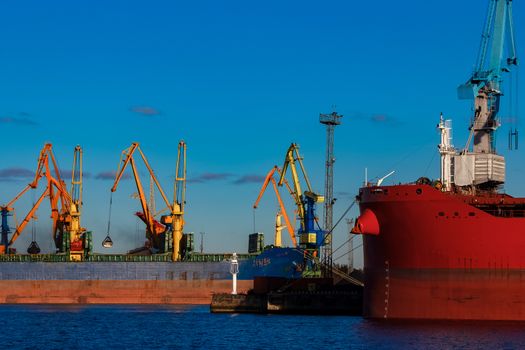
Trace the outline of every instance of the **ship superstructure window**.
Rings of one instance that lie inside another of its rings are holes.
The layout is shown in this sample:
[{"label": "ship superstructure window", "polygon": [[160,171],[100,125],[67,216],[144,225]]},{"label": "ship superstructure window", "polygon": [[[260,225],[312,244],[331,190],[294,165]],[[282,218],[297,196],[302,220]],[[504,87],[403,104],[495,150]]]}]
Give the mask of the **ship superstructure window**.
[{"label": "ship superstructure window", "polygon": [[441,216],[445,216],[445,213],[443,212],[439,212],[438,215]]},{"label": "ship superstructure window", "polygon": [[420,188],[416,189],[416,194],[420,195],[421,193],[422,195],[422,190],[423,189]]}]

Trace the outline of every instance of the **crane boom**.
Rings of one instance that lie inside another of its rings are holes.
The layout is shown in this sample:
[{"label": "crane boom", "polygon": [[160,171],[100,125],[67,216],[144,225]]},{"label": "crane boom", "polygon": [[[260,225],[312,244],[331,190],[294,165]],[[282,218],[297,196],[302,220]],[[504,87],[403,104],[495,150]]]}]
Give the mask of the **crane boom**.
[{"label": "crane boom", "polygon": [[137,150],[142,160],[148,171],[151,178],[156,186],[164,201],[172,214],[174,211],[173,206],[169,201],[145,155],[140,148],[139,143],[133,142],[130,147],[123,151],[121,157],[111,192],[115,192],[117,189],[124,172],[128,165],[131,167],[138,194],[138,198],[141,204],[142,212],[136,213],[137,216],[143,220],[146,225],[146,237],[152,244],[154,248],[161,252],[166,251],[167,247],[166,233],[171,224],[168,220],[161,219],[162,224],[158,222],[154,219],[154,215],[149,208],[146,197],[139,174],[134,156]]},{"label": "crane boom", "polygon": [[177,157],[175,173],[173,204],[171,207],[171,216],[162,216],[161,221],[166,224],[171,225],[173,239],[172,260],[177,261],[181,260],[181,242],[183,235],[184,223],[184,208],[186,200],[185,196],[186,192],[186,144],[182,139],[178,145]]},{"label": "crane boom", "polygon": [[[486,19],[477,60],[476,68],[468,81],[458,87],[458,98],[463,99],[475,99],[474,114],[469,140],[474,139],[473,152],[477,153],[496,154],[494,134],[500,125],[498,116],[500,105],[500,99],[503,94],[500,87],[503,73],[509,72],[511,67],[518,64],[516,52],[512,16],[512,0],[490,0]],[[509,51],[505,60],[504,53],[505,43]],[[465,152],[471,146],[467,144]],[[505,41],[506,36],[509,42]]]},{"label": "crane boom", "polygon": [[186,186],[186,157],[187,147],[185,141],[181,140],[178,145],[178,150],[176,166],[176,172],[174,186],[174,196],[173,205],[174,209],[177,205],[180,207],[180,212],[183,213],[184,211],[185,200]]},{"label": "crane boom", "polygon": [[256,200],[253,206],[254,209],[256,209],[262,197],[265,192],[268,185],[273,177],[274,174],[277,169],[277,166],[274,166],[268,173],[266,176],[260,191]]},{"label": "crane boom", "polygon": [[74,205],[76,206],[76,211],[80,212],[82,204],[83,176],[83,171],[82,160],[83,156],[82,153],[82,149],[78,144],[74,150],[73,166],[72,167],[71,183],[70,196]]},{"label": "crane boom", "polygon": [[[518,64],[517,54],[515,42],[512,15],[512,0],[490,0],[478,55],[476,67],[471,77],[466,83],[461,85],[458,89],[458,96],[463,99],[472,99],[482,87],[488,86],[498,91],[502,72],[508,72],[510,67]],[[508,39],[508,55],[504,60],[504,48],[506,35]]]},{"label": "crane boom", "polygon": [[154,173],[154,172],[142,150],[138,147],[139,154],[140,154],[143,161],[150,174],[151,178],[154,182],[158,189],[161,196],[166,204],[167,205],[169,205],[169,201],[157,178]]},{"label": "crane boom", "polygon": [[148,227],[148,230],[152,235],[155,231],[154,226],[153,217],[149,210],[142,185],[140,179],[134,160],[131,156],[129,163],[132,169],[133,174],[135,179],[137,189],[142,210],[144,214],[147,227]]},{"label": "crane boom", "polygon": [[[24,195],[28,190],[33,188],[32,185],[33,184],[29,184],[20,192],[9,202],[5,205],[1,207],[0,208],[4,209],[8,211],[12,211],[13,209],[12,207],[14,203]],[[41,174],[40,177],[42,176]]]},{"label": "crane boom", "polygon": [[122,152],[121,162],[119,162],[119,166],[114,183],[111,189],[111,192],[115,192],[117,189],[125,169],[126,169],[129,164],[131,167],[135,182],[139,197],[140,202],[144,216],[144,221],[147,227],[147,237],[150,238],[154,235],[155,231],[155,227],[152,216],[149,210],[140,178],[135,163],[133,156],[135,152],[139,147],[139,143],[133,142],[130,147]]},{"label": "crane boom", "polygon": [[[69,233],[70,249],[69,253],[71,261],[82,261],[85,253],[88,248],[90,237],[87,237],[85,228],[81,227],[81,218],[82,198],[83,182],[82,149],[78,144],[74,150],[73,163],[72,167],[70,195],[71,199],[69,227],[68,228]],[[56,237],[59,242],[61,237]]]},{"label": "crane boom", "polygon": [[[122,152],[121,161],[119,165],[114,183],[111,189],[111,192],[116,192],[118,185],[127,166],[132,160],[135,151],[138,150],[141,157],[148,171],[164,201],[167,205],[171,207],[170,203],[167,198],[155,174],[146,157],[140,148],[138,142],[133,142],[131,146],[127,149]],[[134,176],[138,176],[138,172],[136,175],[134,172]]]},{"label": "crane boom", "polygon": [[[298,211],[298,215],[301,220],[301,227],[304,223],[305,210],[302,195],[301,183],[300,183],[297,171],[295,164],[296,159],[300,161],[300,158],[298,154],[298,147],[296,144],[292,143],[288,150],[287,150],[278,185],[282,187],[285,177],[285,176],[289,166],[292,174],[292,180],[294,187],[293,197]],[[297,155],[297,158],[294,158],[294,151]],[[302,165],[300,169],[304,169]]]},{"label": "crane boom", "polygon": [[[258,196],[253,206],[254,209],[256,209],[262,197],[266,190],[269,183],[272,182],[273,187],[283,216],[285,220],[287,230],[289,234],[292,241],[294,247],[297,246],[296,239],[294,235],[294,230],[289,218],[283,202],[278,189],[277,184],[274,177],[275,172],[280,173],[278,167],[274,166],[269,172],[266,177],[264,181]],[[289,185],[286,183],[290,191]]]},{"label": "crane boom", "polygon": [[[299,146],[292,142],[286,153],[282,170],[278,185],[282,186],[285,180],[285,176],[288,168],[290,168],[294,189],[292,195],[294,199],[300,221],[300,227],[298,231],[300,239],[300,247],[309,250],[317,257],[319,247],[325,244],[324,239],[324,231],[315,227],[317,220],[315,216],[315,204],[324,202],[324,196],[318,194],[313,191],[304,166],[298,150]],[[299,176],[295,162],[298,162],[304,179],[306,183],[307,191],[302,192]]]},{"label": "crane boom", "polygon": [[[291,187],[288,181],[284,177],[283,181],[289,193],[292,197],[293,199],[294,191]],[[279,180],[280,179],[282,171],[277,167],[277,169],[276,170],[279,176]]]},{"label": "crane boom", "polygon": [[[8,203],[4,206],[0,207],[2,214],[2,223],[6,222],[10,211],[14,211],[13,205],[26,193],[31,189],[36,189],[44,176],[46,179],[46,187],[36,204],[35,204],[22,222],[16,229],[11,239],[7,242],[7,237],[2,236],[2,241],[4,245],[1,253],[6,253],[9,246],[15,242],[26,226],[28,222],[34,215],[40,204],[45,197],[49,197],[51,210],[52,226],[52,231],[55,238],[57,231],[67,225],[70,221],[70,214],[71,197],[67,191],[64,181],[62,181],[57,163],[52,150],[52,144],[46,143],[39,153],[36,172],[32,181]],[[2,232],[6,231],[3,226]]]},{"label": "crane boom", "polygon": [[133,155],[133,154],[139,145],[138,143],[134,142],[130,147],[122,152],[121,157],[116,175],[116,177],[113,185],[111,189],[111,192],[115,192],[117,190],[118,184],[119,184],[123,174]]},{"label": "crane boom", "polygon": [[[288,168],[290,168],[294,190],[292,194],[297,207],[298,213],[301,223],[302,229],[305,230],[306,216],[306,212],[307,210],[305,197],[311,198],[314,202],[324,202],[324,197],[313,192],[306,170],[303,164],[302,159],[299,153],[299,149],[298,144],[292,143],[286,153],[278,185],[282,186],[285,181],[285,176]],[[296,165],[296,161],[298,162],[308,190],[303,193],[302,190]]]},{"label": "crane boom", "polygon": [[34,218],[34,215],[44,198],[48,195],[49,195],[49,188],[45,188],[47,189],[44,191],[28,213],[18,227],[17,227],[10,240],[8,246],[10,246],[14,243],[25,228],[29,221]]},{"label": "crane boom", "polygon": [[[69,210],[71,199],[67,190],[64,182],[61,177],[60,171],[56,159],[52,150],[52,143],[46,143],[40,153],[37,168],[33,182],[30,184],[32,188],[36,188],[38,185],[38,181],[43,173],[47,177],[48,183],[51,182],[56,186],[61,203],[64,210]],[[54,192],[50,187],[50,200],[54,199]],[[51,165],[49,164],[51,159]]]}]

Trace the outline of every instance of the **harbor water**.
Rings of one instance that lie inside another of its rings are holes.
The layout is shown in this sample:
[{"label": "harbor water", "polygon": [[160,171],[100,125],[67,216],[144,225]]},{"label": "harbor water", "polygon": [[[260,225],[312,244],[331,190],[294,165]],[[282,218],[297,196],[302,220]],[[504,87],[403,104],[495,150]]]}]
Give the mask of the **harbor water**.
[{"label": "harbor water", "polygon": [[2,349],[57,349],[74,348],[89,349],[108,348],[131,349],[289,349],[505,349],[525,349],[525,335],[522,323],[496,322],[401,322],[365,320],[359,317],[326,316],[227,314],[210,314],[208,306],[146,306],[140,305],[110,306],[22,305],[1,305],[0,310],[3,337]]}]

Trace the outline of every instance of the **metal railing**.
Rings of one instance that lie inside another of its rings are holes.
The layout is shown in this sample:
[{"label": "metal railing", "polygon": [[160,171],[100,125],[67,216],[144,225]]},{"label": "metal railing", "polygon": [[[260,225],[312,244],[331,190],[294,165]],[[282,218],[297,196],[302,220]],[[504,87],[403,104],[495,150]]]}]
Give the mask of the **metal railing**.
[{"label": "metal railing", "polygon": [[[87,256],[84,261],[87,262],[172,262],[172,258],[171,253],[167,253],[163,254],[143,255],[115,254],[92,254]],[[5,254],[0,256],[0,263],[3,262],[70,262],[68,254]],[[204,254],[194,253],[187,256],[183,261],[192,262],[213,262],[228,261],[232,259],[232,254]],[[257,254],[237,254],[237,258],[240,260],[246,260],[257,256]]]}]

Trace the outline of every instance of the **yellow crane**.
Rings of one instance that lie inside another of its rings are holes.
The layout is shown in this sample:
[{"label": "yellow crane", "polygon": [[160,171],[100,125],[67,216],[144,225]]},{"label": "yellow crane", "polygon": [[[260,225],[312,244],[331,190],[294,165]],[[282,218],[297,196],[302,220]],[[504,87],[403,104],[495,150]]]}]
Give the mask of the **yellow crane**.
[{"label": "yellow crane", "polygon": [[78,144],[74,150],[73,164],[72,169],[70,194],[71,200],[70,208],[69,212],[70,216],[70,221],[68,226],[70,246],[69,252],[71,261],[82,261],[84,256],[85,251],[88,247],[88,237],[86,237],[86,229],[81,226],[81,212],[82,206],[83,178],[82,149]]},{"label": "yellow crane", "polygon": [[[324,196],[318,194],[313,191],[300,155],[298,144],[292,143],[286,152],[281,174],[278,185],[282,186],[285,180],[286,171],[290,168],[294,190],[292,194],[296,205],[300,223],[300,227],[298,231],[301,248],[312,251],[315,257],[318,253],[319,247],[324,244],[324,231],[315,227],[317,220],[315,216],[315,204],[324,202]],[[303,193],[296,164],[298,162],[308,190]]]},{"label": "yellow crane", "polygon": [[165,221],[171,219],[172,223],[171,222],[173,233],[173,252],[172,260],[177,261],[181,259],[181,242],[183,234],[184,223],[184,211],[186,187],[186,144],[184,141],[180,141],[178,145],[178,150],[174,186],[174,198],[171,213],[171,217],[167,216],[162,216],[161,221]]},{"label": "yellow crane", "polygon": [[156,215],[171,209],[171,214],[161,216],[161,223],[171,227],[173,239],[172,258],[173,261],[179,261],[183,258],[181,254],[183,250],[181,246],[185,221],[184,220],[184,208],[186,201],[185,197],[186,191],[186,144],[182,139],[178,145],[177,159],[175,172],[173,204],[156,213]]}]

